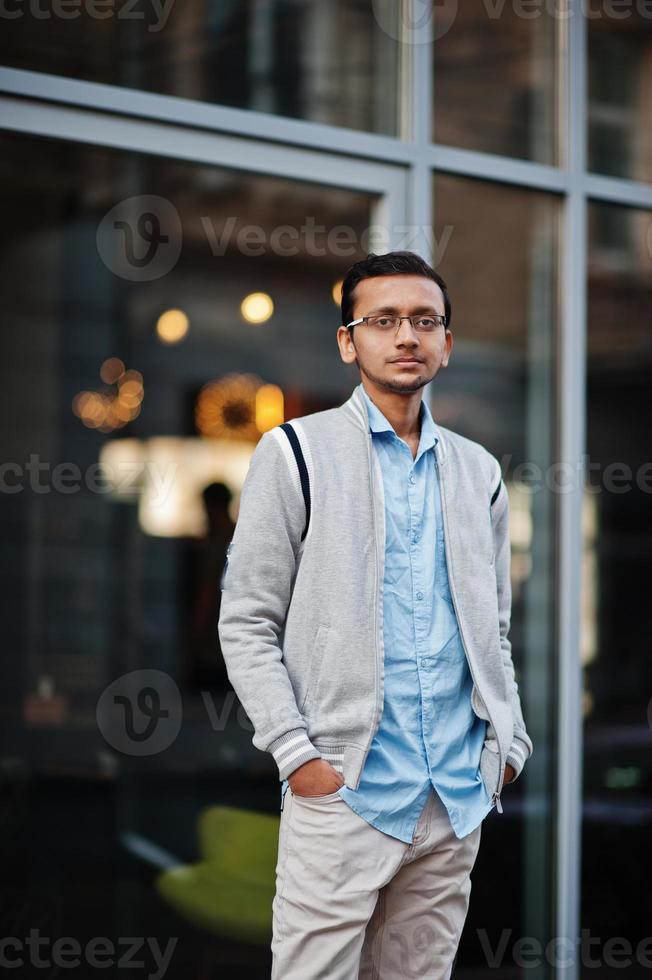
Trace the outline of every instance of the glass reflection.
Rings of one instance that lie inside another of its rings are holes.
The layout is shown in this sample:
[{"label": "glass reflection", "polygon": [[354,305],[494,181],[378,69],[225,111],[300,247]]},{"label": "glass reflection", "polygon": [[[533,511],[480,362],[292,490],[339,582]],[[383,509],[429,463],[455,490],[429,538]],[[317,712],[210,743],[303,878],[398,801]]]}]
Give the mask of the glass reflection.
[{"label": "glass reflection", "polygon": [[[269,976],[269,943],[259,945],[268,895],[258,890],[239,915],[240,940],[226,929],[210,896],[231,886],[221,878],[199,904],[195,892],[183,899],[169,868],[210,861],[213,874],[230,870],[207,847],[207,824],[220,827],[238,805],[252,818],[228,854],[229,867],[238,851],[268,879],[279,796],[274,763],[256,750],[225,673],[217,631],[220,574],[237,513],[239,491],[256,441],[276,421],[340,404],[352,387],[335,351],[340,313],[333,292],[344,267],[367,253],[371,195],[5,133],[0,139],[0,191],[3,219],[0,272],[4,309],[0,356],[3,448],[2,571],[3,656],[0,660],[0,765],[3,775],[3,882],[12,935],[71,936],[82,944],[96,936],[156,936],[161,948],[179,938],[166,976]],[[140,714],[128,714],[126,694],[134,678],[143,680]],[[161,740],[148,755],[140,753],[141,734],[161,722]],[[125,222],[132,221],[131,262],[127,259]],[[265,841],[264,853],[247,845],[248,834]],[[273,300],[262,316],[261,295]]]},{"label": "glass reflection", "polygon": [[204,4],[195,0],[104,4],[89,1],[67,6],[63,4],[14,4],[11,17],[4,17],[0,43],[0,63],[10,66],[310,121],[392,135],[397,133],[399,51],[398,36],[399,5],[390,0],[377,0],[373,5],[359,0],[211,0]]},{"label": "glass reflection", "polygon": [[589,261],[587,359],[587,448],[589,465],[585,475],[582,634],[584,753],[582,848],[583,856],[581,926],[595,936],[621,944],[611,964],[605,955],[595,976],[611,976],[614,968],[623,968],[627,958],[622,951],[629,944],[630,969],[636,974],[648,964],[636,950],[641,941],[649,943],[649,870],[652,827],[652,755],[650,751],[652,719],[652,674],[647,638],[648,576],[652,575],[652,535],[649,390],[652,359],[652,213],[593,201],[589,210]]},{"label": "glass reflection", "polygon": [[588,145],[589,169],[596,172],[648,182],[652,181],[652,103],[650,97],[652,89],[652,21],[649,9],[643,4],[631,4],[625,9],[618,9],[613,5],[600,6],[596,15],[588,19]]},{"label": "glass reflection", "polygon": [[433,2],[434,111],[433,128],[434,141],[456,147],[553,164],[558,163],[558,55],[560,20],[554,14],[554,5],[540,4],[535,12],[519,4],[481,4]]},{"label": "glass reflection", "polygon": [[[549,914],[553,906],[552,781],[551,765],[554,741],[554,676],[553,609],[555,500],[548,480],[555,450],[554,343],[557,314],[557,250],[558,200],[549,195],[441,174],[434,176],[435,235],[438,271],[444,276],[453,299],[453,348],[448,368],[433,382],[432,403],[435,420],[486,446],[501,462],[510,500],[510,535],[512,543],[512,653],[524,712],[535,749],[521,778],[503,792],[504,814],[485,819],[466,934],[465,963],[480,970],[487,968],[486,949],[505,944],[500,971],[529,976],[513,946],[519,937],[530,936],[545,946],[555,930]],[[500,880],[500,901],[496,901],[495,882]]]}]

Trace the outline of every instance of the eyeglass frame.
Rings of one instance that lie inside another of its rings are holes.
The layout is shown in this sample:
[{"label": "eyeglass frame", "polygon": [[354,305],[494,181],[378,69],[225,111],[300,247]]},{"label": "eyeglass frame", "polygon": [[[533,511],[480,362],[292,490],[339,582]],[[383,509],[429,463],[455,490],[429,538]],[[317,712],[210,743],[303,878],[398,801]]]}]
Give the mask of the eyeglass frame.
[{"label": "eyeglass frame", "polygon": [[[356,319],[345,325],[347,330],[348,329],[360,323],[365,322],[372,318],[386,316],[394,319],[398,316],[399,323],[396,328],[396,334],[399,330],[403,319],[408,319],[413,329],[416,329],[413,322],[413,318],[425,317],[429,315],[424,313],[399,316],[395,314],[384,314],[380,313],[371,315],[363,316]],[[430,316],[438,320],[438,325],[443,326],[446,330],[447,324],[447,318],[445,314],[431,313]],[[424,331],[415,331],[421,333]]]}]

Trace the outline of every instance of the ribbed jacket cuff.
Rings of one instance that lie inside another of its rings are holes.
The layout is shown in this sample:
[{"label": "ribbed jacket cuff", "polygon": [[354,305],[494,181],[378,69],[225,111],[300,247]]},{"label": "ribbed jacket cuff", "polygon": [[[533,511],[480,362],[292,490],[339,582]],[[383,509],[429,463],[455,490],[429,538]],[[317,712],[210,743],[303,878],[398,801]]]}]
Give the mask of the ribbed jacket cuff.
[{"label": "ribbed jacket cuff", "polygon": [[529,749],[526,743],[518,737],[514,737],[506,758],[506,762],[512,766],[515,772],[512,782],[516,780],[520,774],[530,754]]},{"label": "ribbed jacket cuff", "polygon": [[290,774],[301,765],[312,759],[321,758],[321,754],[310,741],[304,728],[297,728],[286,733],[273,741],[268,747],[268,751],[272,753],[278,767],[280,780],[287,779]]}]

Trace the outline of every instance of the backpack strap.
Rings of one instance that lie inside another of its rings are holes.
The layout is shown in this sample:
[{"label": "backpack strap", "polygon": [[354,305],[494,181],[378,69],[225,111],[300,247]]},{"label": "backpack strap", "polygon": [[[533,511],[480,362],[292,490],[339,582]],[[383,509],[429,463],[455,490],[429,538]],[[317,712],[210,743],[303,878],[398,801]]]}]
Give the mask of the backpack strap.
[{"label": "backpack strap", "polygon": [[287,437],[294,454],[297,465],[305,507],[306,515],[306,523],[301,538],[302,542],[305,538],[309,527],[311,511],[311,497],[309,476],[304,456],[296,431],[290,422],[284,422],[279,426],[285,433]]}]

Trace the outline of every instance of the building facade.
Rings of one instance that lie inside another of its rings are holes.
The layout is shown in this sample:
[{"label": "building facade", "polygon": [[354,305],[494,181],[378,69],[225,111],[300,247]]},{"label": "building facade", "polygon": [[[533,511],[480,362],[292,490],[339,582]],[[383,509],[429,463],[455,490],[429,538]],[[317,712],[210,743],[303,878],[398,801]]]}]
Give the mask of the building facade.
[{"label": "building facade", "polygon": [[[453,305],[451,364],[427,388],[434,419],[484,444],[501,460],[511,503],[514,662],[534,751],[521,779],[503,794],[504,814],[487,819],[457,969],[460,975],[498,965],[501,976],[577,978],[626,966],[636,976],[652,964],[645,873],[652,822],[652,695],[644,584],[652,567],[649,383],[652,377],[652,7],[641,0],[422,4],[415,0],[254,0],[118,5],[81,0],[57,5],[17,4],[0,15],[0,154],[2,218],[4,520],[3,770],[10,793],[7,856],[11,886],[28,910],[11,925],[15,936],[43,920],[53,936],[67,916],[88,935],[148,935],[136,898],[153,903],[152,867],[165,868],[166,854],[193,861],[193,824],[200,807],[224,800],[273,812],[278,793],[272,762],[254,751],[219,664],[214,586],[251,451],[260,433],[278,421],[343,402],[359,378],[337,355],[338,287],[348,265],[372,251],[412,248],[432,262],[448,283]],[[150,691],[133,728],[172,702],[170,725],[147,749],[105,721],[107,696],[128,697],[130,676]],[[166,975],[185,976],[197,949],[184,933]],[[110,895],[94,906],[98,878],[106,872]],[[71,814],[87,829],[74,847]],[[70,866],[82,876],[74,893],[65,882]],[[38,859],[27,881],[25,856],[32,847]],[[132,879],[129,860],[149,869]]]}]

